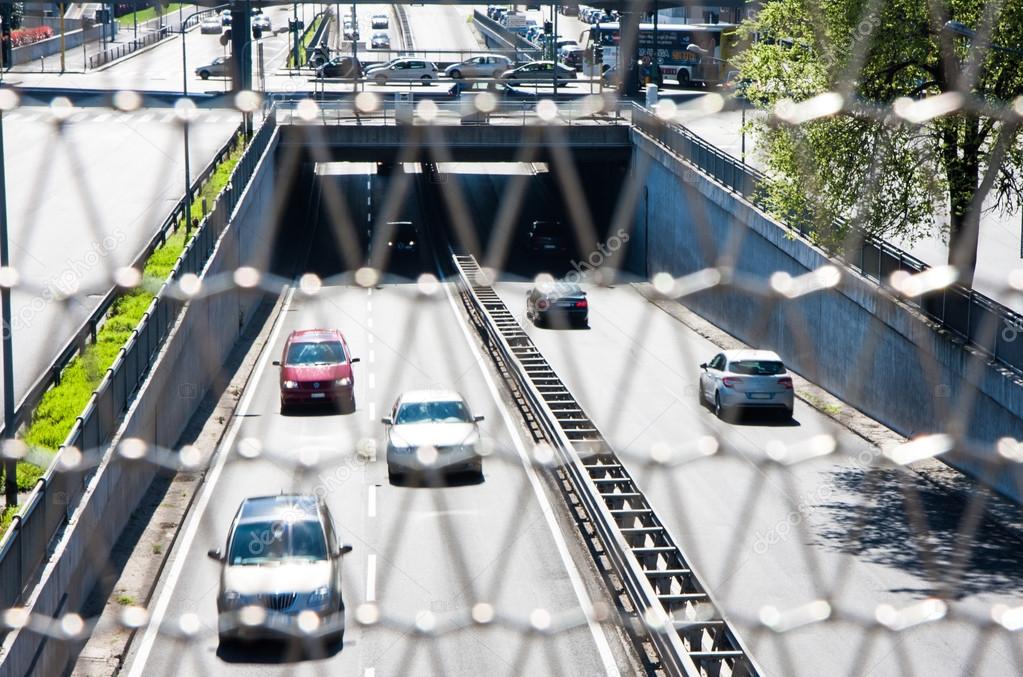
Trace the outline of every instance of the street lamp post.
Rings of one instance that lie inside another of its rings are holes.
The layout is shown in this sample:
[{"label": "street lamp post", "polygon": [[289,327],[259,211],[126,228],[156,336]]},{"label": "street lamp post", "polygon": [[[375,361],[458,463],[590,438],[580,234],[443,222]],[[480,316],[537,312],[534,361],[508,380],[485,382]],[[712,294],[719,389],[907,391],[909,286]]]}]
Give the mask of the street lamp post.
[{"label": "street lamp post", "polygon": [[[5,284],[0,289],[0,314],[2,321],[3,396],[4,400],[4,423],[3,438],[5,442],[14,438],[15,432],[15,402],[13,368],[13,350],[11,296],[11,287]],[[0,269],[5,270],[10,266],[9,250],[3,139],[3,113],[0,109]],[[18,491],[16,474],[17,462],[14,458],[5,456],[4,461],[6,507],[16,507],[18,502]]]},{"label": "street lamp post", "polygon": [[[741,160],[742,164],[746,165],[746,112],[747,102],[744,96],[740,98],[741,108]],[[727,65],[738,70],[735,65],[727,60],[716,57],[712,55],[705,49],[694,43],[690,43],[686,48],[687,52],[697,54],[704,58],[708,58],[716,62]]]},{"label": "street lamp post", "polygon": [[[192,197],[190,171],[189,132],[189,122],[186,118],[183,122],[183,139],[185,186],[185,203],[184,215],[186,234],[191,230],[191,209]],[[187,81],[188,77],[187,70],[186,25],[192,18],[208,11],[215,11],[230,6],[225,3],[214,7],[193,12],[185,19],[181,21],[179,29],[181,34],[182,54],[182,94],[183,98],[188,97]]]}]

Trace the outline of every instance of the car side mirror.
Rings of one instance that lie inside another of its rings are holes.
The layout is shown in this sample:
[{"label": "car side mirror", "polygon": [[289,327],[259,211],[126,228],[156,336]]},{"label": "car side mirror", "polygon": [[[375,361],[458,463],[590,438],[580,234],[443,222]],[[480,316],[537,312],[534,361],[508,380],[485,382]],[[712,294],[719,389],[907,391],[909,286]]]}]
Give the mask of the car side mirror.
[{"label": "car side mirror", "polygon": [[281,362],[278,360],[274,360],[272,363],[273,366],[279,367],[281,366]]},{"label": "car side mirror", "polygon": [[702,363],[698,366],[702,369],[704,369],[704,370],[708,368],[708,364],[706,363]]},{"label": "car side mirror", "polygon": [[385,425],[393,425],[393,421],[391,417],[384,417],[382,418],[381,419],[381,423]]},{"label": "car side mirror", "polygon": [[361,358],[355,357],[356,358],[351,358],[350,361],[352,364],[357,363],[361,361]]},{"label": "car side mirror", "polygon": [[481,422],[485,420],[485,417],[482,415],[476,415],[478,416],[474,416],[474,422]]},{"label": "car side mirror", "polygon": [[207,552],[208,557],[219,562],[224,560],[223,552],[219,549],[215,548],[211,549]]},{"label": "car side mirror", "polygon": [[336,553],[336,557],[341,557],[353,551],[353,546],[349,544],[342,544],[338,549]]}]

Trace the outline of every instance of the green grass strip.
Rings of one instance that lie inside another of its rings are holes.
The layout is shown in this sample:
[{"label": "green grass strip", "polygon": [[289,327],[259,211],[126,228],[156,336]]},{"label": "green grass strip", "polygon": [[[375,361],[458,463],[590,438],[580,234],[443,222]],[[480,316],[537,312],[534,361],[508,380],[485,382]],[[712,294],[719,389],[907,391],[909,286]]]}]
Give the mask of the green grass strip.
[{"label": "green grass strip", "polygon": [[[142,319],[163,282],[167,279],[184,250],[186,243],[185,229],[180,227],[148,258],[143,271],[143,285],[125,293],[116,300],[97,334],[96,341],[70,361],[62,373],[60,383],[49,389],[43,396],[22,439],[30,446],[33,462],[23,461],[18,463],[17,474],[19,490],[30,490],[55,452],[65,440],[106,373]],[[192,207],[192,216],[202,219],[201,197],[211,203],[226,185],[245,148],[244,143],[239,143],[223,160],[197,195]]]},{"label": "green grass strip", "polygon": [[133,26],[136,22],[140,23],[154,19],[162,15],[166,15],[172,12],[176,12],[180,9],[190,10],[194,11],[194,5],[185,3],[170,3],[161,7],[153,6],[134,12],[123,15],[118,18],[122,30],[126,30],[128,26]]},{"label": "green grass strip", "polygon": [[[310,25],[305,31],[301,40],[300,55],[304,55],[317,31],[320,24],[323,20],[324,14],[318,14]],[[289,48],[288,63],[288,68],[295,67],[295,56],[292,42],[291,50]]]}]

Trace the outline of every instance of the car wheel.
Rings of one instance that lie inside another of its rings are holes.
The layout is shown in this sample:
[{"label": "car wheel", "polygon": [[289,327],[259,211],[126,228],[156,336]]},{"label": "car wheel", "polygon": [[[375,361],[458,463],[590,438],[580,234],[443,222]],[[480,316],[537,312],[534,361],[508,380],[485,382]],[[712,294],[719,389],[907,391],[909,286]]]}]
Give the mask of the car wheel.
[{"label": "car wheel", "polygon": [[394,469],[390,466],[388,466],[388,478],[390,483],[394,485],[398,485],[402,483],[404,479],[404,474]]},{"label": "car wheel", "polygon": [[421,81],[424,86],[429,86],[432,80],[431,76],[427,75],[424,75],[421,77]]},{"label": "car wheel", "polygon": [[788,421],[792,419],[794,413],[793,409],[789,408],[784,408],[781,413],[782,421]]},{"label": "car wheel", "polygon": [[677,80],[679,85],[684,87],[690,85],[690,76],[689,71],[684,69],[680,69],[677,74]]},{"label": "car wheel", "polygon": [[457,69],[451,71],[450,76],[451,78],[456,79],[460,79],[463,77],[461,71]]},{"label": "car wheel", "polygon": [[208,80],[210,76],[210,75],[209,71],[204,70],[199,73],[201,79],[204,80]]},{"label": "car wheel", "polygon": [[706,399],[705,394],[702,387],[702,383],[698,382],[697,386],[698,396],[698,403],[701,408],[706,406],[707,402]]},{"label": "car wheel", "polygon": [[281,415],[289,415],[291,412],[291,407],[282,399],[280,403],[280,411]]},{"label": "car wheel", "polygon": [[387,79],[385,75],[379,75],[374,78],[375,83],[378,85],[384,85],[387,83]]},{"label": "car wheel", "polygon": [[715,392],[714,411],[715,414],[719,419],[724,420],[726,416],[726,410],[721,402],[720,394]]}]

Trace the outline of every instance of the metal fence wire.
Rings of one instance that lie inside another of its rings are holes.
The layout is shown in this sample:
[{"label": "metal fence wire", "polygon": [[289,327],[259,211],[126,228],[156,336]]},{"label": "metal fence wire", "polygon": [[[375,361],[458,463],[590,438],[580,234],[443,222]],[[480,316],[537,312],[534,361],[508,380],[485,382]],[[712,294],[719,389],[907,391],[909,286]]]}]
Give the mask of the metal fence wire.
[{"label": "metal fence wire", "polygon": [[[23,207],[8,214],[21,239],[0,282],[14,291],[15,313],[42,298],[33,326],[11,325],[17,351],[31,341],[53,344],[27,386],[18,385],[17,438],[3,444],[4,457],[37,474],[0,542],[0,674],[146,675],[271,674],[446,675],[450,674],[763,676],[1023,674],[1021,376],[1023,319],[1008,307],[950,280],[934,285],[934,268],[860,227],[838,255],[814,244],[804,224],[771,218],[762,192],[767,177],[687,129],[694,110],[712,118],[726,103],[718,92],[695,92],[691,105],[650,107],[603,92],[571,100],[497,101],[489,91],[452,102],[422,97],[393,103],[370,90],[331,101],[241,93],[190,191],[196,204],[209,186],[219,186],[194,229],[188,199],[155,199],[165,212],[145,229],[139,252],[98,257],[103,283],[53,291],[52,277],[20,252],[61,238]],[[775,350],[786,364],[795,395],[794,416],[728,410],[703,378],[705,364],[726,350]],[[315,327],[343,332],[350,372],[314,376],[354,390],[354,405],[291,410],[283,398],[299,385],[278,364],[291,332]],[[50,152],[73,161],[77,130],[97,116],[153,115],[123,91],[110,107],[36,106],[0,96],[0,125],[44,125]],[[472,414],[449,440],[394,425],[398,398],[447,399],[457,391]],[[203,116],[222,114],[180,102],[155,113],[169,129],[166,163],[128,185],[177,183],[181,133],[202,136]],[[92,375],[85,404],[67,417],[63,444],[38,444],[40,420],[80,372]],[[90,239],[102,243],[124,226],[85,171],[74,188]],[[322,548],[262,557],[322,510],[332,515]],[[122,344],[105,346],[127,298],[146,291],[152,298]],[[444,472],[442,460],[473,446],[483,471]],[[543,312],[566,299],[589,318],[575,326]],[[238,507],[254,496],[287,506],[256,520]],[[168,276],[155,279],[147,266],[179,241]],[[1000,118],[1018,125],[1023,108],[1006,104]],[[265,526],[228,541],[248,520]],[[1020,286],[1004,271],[1006,293]]]}]

